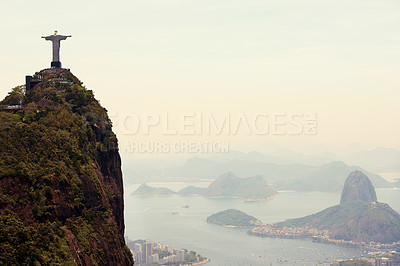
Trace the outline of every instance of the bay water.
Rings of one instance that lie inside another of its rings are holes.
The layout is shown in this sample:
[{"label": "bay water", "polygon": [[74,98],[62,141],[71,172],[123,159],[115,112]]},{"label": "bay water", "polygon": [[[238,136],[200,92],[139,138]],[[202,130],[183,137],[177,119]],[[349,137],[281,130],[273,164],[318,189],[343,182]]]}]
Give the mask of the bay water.
[{"label": "bay water", "polygon": [[[195,251],[212,260],[206,265],[328,265],[334,259],[359,257],[364,254],[356,248],[349,248],[313,242],[307,239],[286,239],[264,238],[247,235],[244,229],[227,228],[206,223],[206,218],[214,213],[228,209],[237,209],[255,217],[265,223],[274,223],[287,219],[301,217],[312,214],[339,203],[341,194],[318,192],[280,191],[278,196],[269,201],[253,203],[245,203],[244,199],[213,199],[193,196],[189,197],[176,196],[136,197],[130,195],[141,184],[125,185],[125,235],[130,239],[148,239],[170,245],[176,249],[186,249]],[[387,203],[396,211],[400,212],[400,189],[377,189],[378,201]],[[204,187],[208,186],[210,182],[185,183],[181,182],[166,182],[162,183],[148,183],[148,185],[156,187],[167,187],[175,191],[190,185]],[[186,204],[190,208],[183,208]]]}]

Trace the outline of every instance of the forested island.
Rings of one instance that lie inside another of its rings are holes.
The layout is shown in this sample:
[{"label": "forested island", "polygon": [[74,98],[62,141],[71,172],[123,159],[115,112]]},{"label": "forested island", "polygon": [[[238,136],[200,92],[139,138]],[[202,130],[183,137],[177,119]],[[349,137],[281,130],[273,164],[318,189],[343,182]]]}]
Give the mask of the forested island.
[{"label": "forested island", "polygon": [[207,217],[207,223],[215,224],[220,225],[227,227],[245,228],[249,228],[262,225],[261,221],[260,221],[256,218],[245,213],[239,210],[233,209],[227,209],[229,210],[222,211]]}]

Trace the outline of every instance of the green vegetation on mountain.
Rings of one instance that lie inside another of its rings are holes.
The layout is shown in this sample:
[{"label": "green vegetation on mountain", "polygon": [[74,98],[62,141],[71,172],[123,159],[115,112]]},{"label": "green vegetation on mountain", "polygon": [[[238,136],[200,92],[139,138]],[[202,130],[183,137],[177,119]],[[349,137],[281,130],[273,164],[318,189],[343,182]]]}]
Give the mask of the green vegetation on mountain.
[{"label": "green vegetation on mountain", "polygon": [[[83,87],[81,82],[66,69],[48,69],[35,74],[35,78],[43,79],[33,89],[25,92],[24,87],[16,87],[0,104],[4,105],[22,105],[26,107],[12,112],[0,111],[0,204],[0,261],[7,264],[54,265],[90,264],[95,265],[115,264],[129,265],[133,264],[132,256],[124,241],[123,196],[121,165],[116,136],[111,130],[112,125],[106,111],[94,97],[93,92]],[[69,82],[59,82],[56,78],[63,78]]]},{"label": "green vegetation on mountain", "polygon": [[386,204],[373,201],[376,197],[374,188],[369,186],[369,179],[361,171],[354,171],[349,176],[346,181],[343,191],[342,200],[341,204],[326,209],[320,212],[301,218],[291,219],[274,225],[278,227],[290,226],[303,227],[307,226],[313,228],[329,230],[330,237],[334,239],[351,240],[358,242],[370,242],[391,243],[399,241],[400,237],[400,214],[395,211]]},{"label": "green vegetation on mountain", "polygon": [[25,224],[17,214],[11,211],[7,210],[0,215],[0,264],[11,265],[35,265],[35,263],[52,263],[53,265],[65,263],[63,265],[74,265],[74,260],[70,253],[65,235],[60,222],[56,221],[31,225]]},{"label": "green vegetation on mountain", "polygon": [[229,210],[222,211],[207,217],[207,223],[215,224],[219,225],[237,227],[252,227],[260,223],[260,221],[254,217],[247,214],[239,210],[233,209],[227,209]]},{"label": "green vegetation on mountain", "polygon": [[326,209],[318,213],[302,218],[293,219],[283,222],[274,224],[279,227],[288,226],[297,226],[302,227],[306,226],[321,229],[328,229],[330,232],[330,237],[334,239],[352,240],[358,242],[369,242],[371,241],[383,243],[392,243],[400,240],[400,215],[384,203],[367,203],[359,201],[334,206]]},{"label": "green vegetation on mountain", "polygon": [[4,100],[0,101],[0,106],[16,105],[20,105],[24,104],[25,100],[25,87],[23,84],[12,89],[5,98]]}]

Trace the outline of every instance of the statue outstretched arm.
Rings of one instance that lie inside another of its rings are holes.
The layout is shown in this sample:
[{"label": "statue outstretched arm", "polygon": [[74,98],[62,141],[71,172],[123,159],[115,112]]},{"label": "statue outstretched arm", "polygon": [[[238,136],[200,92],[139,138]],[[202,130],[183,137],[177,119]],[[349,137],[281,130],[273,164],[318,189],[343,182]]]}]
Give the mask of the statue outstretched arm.
[{"label": "statue outstretched arm", "polygon": [[64,40],[68,38],[69,37],[73,37],[70,35],[66,36],[62,35],[53,35],[49,36],[43,36],[40,38],[45,38],[47,40],[51,40],[59,38],[57,39],[61,40]]},{"label": "statue outstretched arm", "polygon": [[52,36],[43,36],[40,38],[45,38],[45,40],[52,40]]},{"label": "statue outstretched arm", "polygon": [[60,40],[65,40],[69,37],[73,37],[70,35],[66,36],[60,35],[62,36],[58,35],[61,37]]}]

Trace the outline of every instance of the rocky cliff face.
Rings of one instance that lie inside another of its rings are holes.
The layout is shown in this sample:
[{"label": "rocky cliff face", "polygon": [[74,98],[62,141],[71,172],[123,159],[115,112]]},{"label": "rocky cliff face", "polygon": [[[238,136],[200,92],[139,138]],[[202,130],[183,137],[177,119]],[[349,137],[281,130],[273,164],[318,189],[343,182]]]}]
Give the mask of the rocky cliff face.
[{"label": "rocky cliff face", "polygon": [[348,177],[345,182],[342,192],[341,197],[340,204],[344,204],[353,201],[361,201],[369,203],[372,202],[376,202],[377,198],[375,190],[369,178],[360,171],[353,171]]},{"label": "rocky cliff face", "polygon": [[2,242],[0,246],[0,261],[16,265],[23,263],[51,265],[133,265],[132,256],[124,241],[123,192],[121,165],[116,136],[111,129],[111,124],[106,111],[94,97],[92,92],[83,87],[81,82],[66,69],[48,69],[36,73],[34,77],[41,81],[26,94],[20,87],[15,88],[0,104],[4,106],[22,103],[23,109],[0,111],[0,238]]},{"label": "rocky cliff face", "polygon": [[359,171],[354,171],[348,176],[343,189],[340,205],[333,206],[322,211],[302,218],[292,219],[276,224],[278,226],[306,226],[319,229],[328,229],[330,238],[335,239],[350,240],[358,242],[370,242],[391,243],[399,241],[400,237],[400,215],[387,204],[377,202],[375,190],[368,177]]}]

